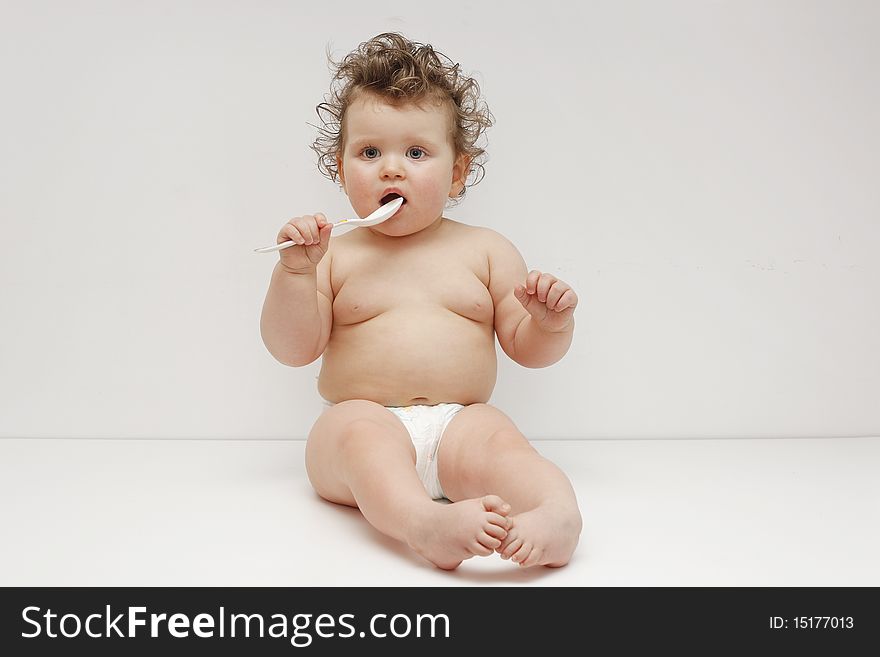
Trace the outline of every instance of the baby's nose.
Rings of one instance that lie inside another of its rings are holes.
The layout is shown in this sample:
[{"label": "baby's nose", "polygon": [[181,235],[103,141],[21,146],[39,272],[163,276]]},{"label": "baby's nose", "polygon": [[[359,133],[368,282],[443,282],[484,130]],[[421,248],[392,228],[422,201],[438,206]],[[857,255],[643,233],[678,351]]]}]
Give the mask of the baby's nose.
[{"label": "baby's nose", "polygon": [[393,158],[388,158],[383,163],[381,174],[383,179],[400,179],[405,177],[405,172],[404,168],[400,162]]}]

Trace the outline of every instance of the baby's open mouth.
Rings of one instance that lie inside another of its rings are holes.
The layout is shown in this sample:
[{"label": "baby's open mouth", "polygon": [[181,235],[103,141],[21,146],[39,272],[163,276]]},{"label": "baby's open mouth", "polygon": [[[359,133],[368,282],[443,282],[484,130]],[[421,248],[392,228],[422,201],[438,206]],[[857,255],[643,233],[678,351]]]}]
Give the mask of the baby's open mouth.
[{"label": "baby's open mouth", "polygon": [[380,204],[383,205],[392,201],[397,198],[403,198],[403,204],[406,204],[406,199],[397,193],[390,193],[383,196],[380,200]]}]

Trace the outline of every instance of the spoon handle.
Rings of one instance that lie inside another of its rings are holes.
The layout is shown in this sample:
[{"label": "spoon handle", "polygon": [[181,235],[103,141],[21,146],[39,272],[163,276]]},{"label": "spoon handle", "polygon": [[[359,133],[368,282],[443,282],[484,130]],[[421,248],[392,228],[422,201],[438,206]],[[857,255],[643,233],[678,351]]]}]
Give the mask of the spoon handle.
[{"label": "spoon handle", "polygon": [[[265,247],[254,249],[254,252],[261,253],[268,253],[282,250],[297,245],[291,239],[277,244]],[[331,229],[344,224],[353,222],[353,220],[344,219],[338,222],[331,224]]]},{"label": "spoon handle", "polygon": [[295,242],[289,240],[289,241],[282,242],[271,246],[254,249],[255,252],[260,253],[267,253],[282,250],[295,245]]},{"label": "spoon handle", "polygon": [[[404,198],[398,197],[390,201],[379,208],[367,217],[356,219],[343,219],[331,224],[331,229],[342,225],[363,226],[371,226],[382,222],[394,215],[404,202]],[[295,242],[289,240],[281,243],[265,247],[254,249],[256,253],[267,253],[281,250],[295,245]]]}]

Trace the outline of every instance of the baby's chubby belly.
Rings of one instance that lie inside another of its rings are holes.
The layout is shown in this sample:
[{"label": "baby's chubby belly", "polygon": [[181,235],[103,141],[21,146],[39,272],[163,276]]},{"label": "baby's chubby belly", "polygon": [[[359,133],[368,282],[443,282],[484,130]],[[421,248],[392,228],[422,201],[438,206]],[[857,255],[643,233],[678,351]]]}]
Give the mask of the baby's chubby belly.
[{"label": "baby's chubby belly", "polygon": [[335,324],[327,347],[324,353],[318,383],[318,391],[325,400],[335,403],[350,399],[367,399],[386,406],[400,406],[454,402],[464,404],[487,402],[495,385],[497,368],[494,333],[491,322],[480,322],[460,315],[441,306],[424,304],[390,310],[363,322],[346,325]]}]

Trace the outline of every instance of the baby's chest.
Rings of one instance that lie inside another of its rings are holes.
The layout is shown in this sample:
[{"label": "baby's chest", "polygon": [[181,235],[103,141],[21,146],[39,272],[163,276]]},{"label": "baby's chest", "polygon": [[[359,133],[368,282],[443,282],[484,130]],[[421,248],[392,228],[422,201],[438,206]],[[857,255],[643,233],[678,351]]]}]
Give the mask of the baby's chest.
[{"label": "baby's chest", "polygon": [[352,324],[365,321],[391,311],[408,311],[425,313],[438,310],[445,310],[478,322],[491,323],[494,316],[493,302],[486,285],[487,280],[478,263],[471,262],[465,257],[449,259],[407,258],[366,259],[351,265],[339,280],[333,306],[335,321],[339,324]]}]

